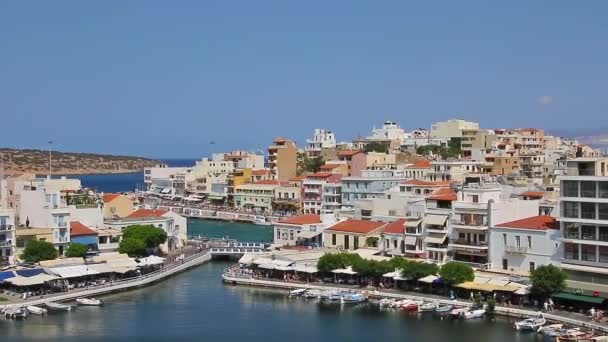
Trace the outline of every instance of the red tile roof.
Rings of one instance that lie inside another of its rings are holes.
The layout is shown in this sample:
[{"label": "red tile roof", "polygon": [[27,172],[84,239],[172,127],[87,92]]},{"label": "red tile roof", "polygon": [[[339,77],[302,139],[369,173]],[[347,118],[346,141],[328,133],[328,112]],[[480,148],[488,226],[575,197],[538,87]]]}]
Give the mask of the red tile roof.
[{"label": "red tile roof", "polygon": [[117,198],[121,196],[121,194],[109,193],[107,193],[103,195],[103,201],[106,203],[110,202]]},{"label": "red tile roof", "polygon": [[386,224],[385,222],[372,221],[358,220],[350,219],[345,221],[340,222],[328,228],[327,230],[342,232],[364,234],[369,234],[375,230],[380,228]]},{"label": "red tile roof", "polygon": [[540,216],[536,216],[509,222],[496,225],[496,227],[506,228],[523,229],[540,230],[555,229],[559,229],[556,218],[550,216],[542,215]]},{"label": "red tile roof", "polygon": [[527,191],[517,195],[520,197],[540,197],[540,198],[544,197],[545,193],[540,191]]},{"label": "red tile roof", "polygon": [[138,209],[129,215],[128,218],[138,218],[157,217],[161,217],[168,212],[168,210],[162,209]]},{"label": "red tile roof", "polygon": [[446,187],[450,186],[451,182],[447,181],[437,181],[435,182],[431,181],[427,181],[415,179],[411,179],[400,183],[402,184],[416,186],[438,187],[442,186]]},{"label": "red tile roof", "polygon": [[313,224],[320,223],[322,222],[319,215],[313,214],[304,214],[306,215],[301,215],[292,217],[279,221],[279,223],[281,223],[299,225]]},{"label": "red tile roof", "polygon": [[260,176],[269,174],[272,172],[269,170],[262,169],[260,170],[256,170],[252,171],[252,175],[256,176]]},{"label": "red tile roof", "polygon": [[70,235],[73,236],[96,235],[97,235],[97,232],[79,222],[80,221],[73,221],[71,222],[70,223]]},{"label": "red tile roof", "polygon": [[360,153],[363,153],[363,151],[359,150],[345,150],[341,151],[338,151],[338,156],[353,156]]},{"label": "red tile roof", "polygon": [[262,180],[257,182],[253,183],[255,184],[266,185],[280,185],[280,182],[277,180]]},{"label": "red tile roof", "polygon": [[384,227],[383,232],[389,234],[404,234],[405,230],[405,224],[407,220],[405,219],[399,219],[395,221],[388,224]]},{"label": "red tile roof", "polygon": [[302,175],[295,177],[289,180],[292,181],[302,181],[306,179],[306,175]]},{"label": "red tile roof", "polygon": [[426,160],[421,160],[414,162],[412,166],[414,168],[431,168],[431,164],[430,161]]},{"label": "red tile roof", "polygon": [[320,178],[327,178],[333,175],[332,173],[328,172],[319,172],[309,175],[307,175],[307,177]]},{"label": "red tile roof", "polygon": [[321,166],[321,169],[328,170],[337,168],[341,166],[343,164],[326,164]]},{"label": "red tile roof", "polygon": [[449,188],[441,188],[435,191],[434,191],[432,195],[427,198],[428,199],[433,200],[454,201],[457,199],[457,196],[453,189]]}]

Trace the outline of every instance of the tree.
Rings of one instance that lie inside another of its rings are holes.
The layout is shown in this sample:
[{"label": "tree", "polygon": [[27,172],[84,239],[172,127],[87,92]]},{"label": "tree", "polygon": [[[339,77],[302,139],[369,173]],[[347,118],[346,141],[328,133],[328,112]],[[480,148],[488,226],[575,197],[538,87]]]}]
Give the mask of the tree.
[{"label": "tree", "polygon": [[413,261],[408,261],[407,266],[402,270],[401,274],[403,278],[412,279],[419,279],[430,275],[434,275],[438,273],[439,268],[436,264],[428,263]]},{"label": "tree", "polygon": [[303,155],[300,160],[298,164],[298,174],[301,174],[305,172],[309,172],[314,173],[318,172],[325,162],[322,156],[320,156],[313,158],[309,158],[308,156],[304,155]]},{"label": "tree", "polygon": [[85,245],[80,243],[71,243],[65,253],[67,257],[85,257],[87,253],[89,248]]},{"label": "tree", "polygon": [[53,244],[49,242],[35,240],[37,241],[31,241],[25,248],[21,256],[21,258],[27,262],[34,263],[46,260],[52,260],[58,258],[58,253]]},{"label": "tree", "polygon": [[123,235],[123,239],[134,239],[141,240],[144,244],[146,248],[155,248],[164,243],[167,239],[167,234],[163,229],[155,227],[152,225],[135,225],[125,228]]},{"label": "tree", "polygon": [[146,255],[146,245],[143,240],[135,238],[125,238],[123,237],[119,244],[119,253],[127,254],[132,257],[138,257]]},{"label": "tree", "polygon": [[463,263],[455,262],[449,262],[442,266],[439,272],[440,277],[447,283],[451,285],[456,285],[465,282],[474,280],[474,273],[472,268],[468,265]]},{"label": "tree", "polygon": [[378,237],[367,237],[365,241],[365,246],[368,247],[377,247],[378,245],[379,240]]},{"label": "tree", "polygon": [[550,297],[553,294],[562,291],[566,287],[565,282],[567,278],[567,274],[559,268],[553,265],[542,265],[531,272],[530,280],[532,285],[531,290],[531,294],[544,298]]},{"label": "tree", "polygon": [[388,147],[386,144],[378,142],[371,142],[364,146],[364,148],[365,152],[369,152],[388,153]]}]

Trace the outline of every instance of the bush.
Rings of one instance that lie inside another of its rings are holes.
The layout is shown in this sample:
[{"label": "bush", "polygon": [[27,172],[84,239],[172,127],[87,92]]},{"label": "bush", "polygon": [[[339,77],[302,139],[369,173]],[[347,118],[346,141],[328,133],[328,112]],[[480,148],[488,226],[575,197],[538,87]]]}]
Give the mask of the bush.
[{"label": "bush", "polygon": [[167,239],[167,235],[165,231],[152,225],[133,225],[135,226],[130,226],[125,229],[123,235],[123,239],[134,239],[141,240],[144,244],[146,248],[155,248],[164,243]]},{"label": "bush", "polygon": [[123,238],[119,244],[119,253],[127,254],[132,257],[138,257],[146,255],[146,246],[143,240],[135,238]]},{"label": "bush", "polygon": [[487,304],[486,311],[488,313],[493,313],[495,309],[496,303],[495,299],[492,297],[491,297],[487,299],[486,304]]},{"label": "bush", "polygon": [[377,247],[378,245],[379,240],[378,237],[367,237],[365,241],[365,246],[368,247]]},{"label": "bush", "polygon": [[440,277],[448,284],[452,285],[456,285],[465,282],[474,280],[474,273],[472,268],[468,265],[463,263],[455,262],[449,262],[443,265],[439,271]]},{"label": "bush", "polygon": [[35,263],[46,260],[52,260],[58,258],[58,253],[53,244],[49,242],[35,240],[37,241],[31,241],[26,247],[21,255],[21,259],[25,260],[26,262]]},{"label": "bush", "polygon": [[530,280],[532,285],[531,289],[531,294],[543,298],[550,297],[552,294],[563,291],[565,287],[565,282],[567,278],[567,274],[559,268],[553,265],[542,265],[531,272]]},{"label": "bush", "polygon": [[373,152],[384,153],[388,153],[388,147],[386,144],[378,142],[372,142],[367,144],[364,148],[365,152]]},{"label": "bush", "polygon": [[69,257],[85,257],[89,249],[86,245],[79,243],[72,243],[68,248],[66,251],[66,256]]}]

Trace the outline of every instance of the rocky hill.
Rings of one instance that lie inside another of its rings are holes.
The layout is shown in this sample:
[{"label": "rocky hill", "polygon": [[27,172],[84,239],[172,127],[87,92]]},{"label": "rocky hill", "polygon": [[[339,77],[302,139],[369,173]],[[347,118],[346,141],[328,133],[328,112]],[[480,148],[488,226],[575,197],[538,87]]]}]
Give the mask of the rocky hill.
[{"label": "rocky hill", "polygon": [[[74,174],[93,174],[116,173],[125,173],[141,171],[146,167],[156,166],[160,161],[140,157],[82,153],[75,153],[52,151],[52,170],[53,174],[61,174],[65,175]],[[49,169],[49,152],[41,150],[0,148],[0,173],[3,165],[5,175],[11,175],[27,173],[43,174],[47,174]]]}]

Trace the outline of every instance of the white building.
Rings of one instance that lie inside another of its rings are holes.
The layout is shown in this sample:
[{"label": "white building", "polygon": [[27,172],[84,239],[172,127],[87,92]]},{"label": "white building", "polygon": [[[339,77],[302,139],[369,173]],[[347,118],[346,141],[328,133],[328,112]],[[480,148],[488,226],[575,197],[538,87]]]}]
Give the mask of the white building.
[{"label": "white building", "polygon": [[305,151],[308,157],[318,157],[321,153],[323,149],[331,149],[336,148],[336,138],[334,133],[328,130],[322,129],[314,129],[314,134],[312,139],[307,139],[306,142]]},{"label": "white building", "polygon": [[374,140],[398,140],[401,144],[407,137],[405,131],[395,122],[387,121],[379,128],[374,127],[371,134],[367,139]]},{"label": "white building", "polygon": [[535,216],[492,226],[490,230],[489,248],[490,252],[490,262],[493,269],[500,269],[512,272],[530,272],[539,266],[552,264],[559,266],[562,257],[561,250],[561,234],[555,218],[548,216]]},{"label": "white building", "polygon": [[[248,169],[257,170],[264,169],[264,155],[245,151],[236,151],[226,153],[218,153],[212,155],[212,161],[217,162],[228,161],[233,163],[233,170],[242,169]],[[220,164],[218,164],[219,170],[215,170],[221,173],[226,173],[227,169]],[[202,162],[197,162],[197,166],[204,161],[204,158]]]},{"label": "white building", "polygon": [[12,265],[14,262],[14,257],[16,244],[14,214],[14,209],[0,209],[0,268],[7,265]]},{"label": "white building", "polygon": [[[192,169],[191,176],[191,180],[188,184],[189,191],[201,194],[224,193],[228,182],[228,177],[235,169],[235,162],[232,160],[210,160],[204,157],[201,161],[197,161],[196,165]],[[246,164],[246,159],[242,159]],[[238,166],[238,161],[236,163]]]},{"label": "white building", "polygon": [[324,229],[335,222],[335,215],[328,215],[305,214],[304,215],[296,216],[285,219],[274,224],[274,239],[273,244],[279,246],[310,246],[317,247],[322,246],[322,233]]},{"label": "white building", "polygon": [[176,167],[158,166],[160,167],[144,168],[144,182],[146,186],[146,190],[163,194],[184,195],[185,193],[187,183],[191,178],[192,167]]},{"label": "white building", "polygon": [[463,120],[457,119],[451,119],[446,121],[433,123],[431,127],[431,138],[447,138],[462,137],[462,130],[468,130],[479,129],[479,123],[471,122]]}]

